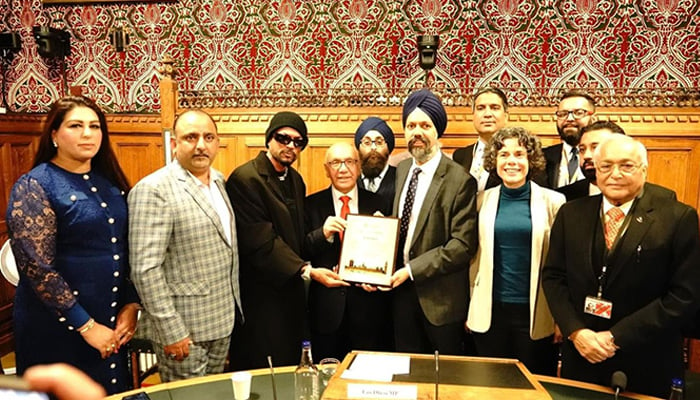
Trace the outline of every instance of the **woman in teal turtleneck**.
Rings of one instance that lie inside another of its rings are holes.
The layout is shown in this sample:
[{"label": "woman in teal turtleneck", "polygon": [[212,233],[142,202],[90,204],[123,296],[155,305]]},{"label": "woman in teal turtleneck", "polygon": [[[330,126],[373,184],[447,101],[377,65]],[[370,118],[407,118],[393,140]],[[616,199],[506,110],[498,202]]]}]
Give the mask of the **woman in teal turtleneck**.
[{"label": "woman in teal turtleneck", "polygon": [[540,270],[548,249],[550,228],[559,208],[566,200],[562,194],[543,188],[531,181],[531,177],[544,169],[545,163],[539,139],[523,128],[507,127],[499,130],[491,139],[484,154],[484,169],[492,174],[497,173],[503,183],[484,192],[479,204],[479,249],[472,265],[478,270],[474,284],[466,327],[473,332],[478,356],[517,358],[533,373],[555,375],[557,360],[556,342],[561,340],[561,334],[555,335],[555,325],[540,284]]}]

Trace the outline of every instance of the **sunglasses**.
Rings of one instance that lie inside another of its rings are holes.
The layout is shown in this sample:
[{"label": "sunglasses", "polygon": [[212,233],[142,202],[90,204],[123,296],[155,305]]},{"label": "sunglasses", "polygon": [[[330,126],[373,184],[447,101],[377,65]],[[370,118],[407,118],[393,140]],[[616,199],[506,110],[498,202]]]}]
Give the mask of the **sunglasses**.
[{"label": "sunglasses", "polygon": [[273,136],[274,139],[281,144],[286,146],[291,142],[293,142],[295,147],[299,148],[303,148],[307,145],[308,141],[306,138],[301,137],[297,138],[293,138],[288,135],[280,133],[274,133]]}]

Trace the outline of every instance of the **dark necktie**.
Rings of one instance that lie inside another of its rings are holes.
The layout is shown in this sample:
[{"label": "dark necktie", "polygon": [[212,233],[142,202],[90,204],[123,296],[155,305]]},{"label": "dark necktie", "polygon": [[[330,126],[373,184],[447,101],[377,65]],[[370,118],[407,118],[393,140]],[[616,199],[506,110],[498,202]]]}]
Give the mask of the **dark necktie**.
[{"label": "dark necktie", "polygon": [[577,156],[578,151],[577,147],[572,147],[570,158],[568,164],[569,179],[569,183],[571,183],[576,173],[576,172],[579,167]]},{"label": "dark necktie", "polygon": [[[350,197],[348,196],[341,196],[340,199],[341,200],[343,204],[342,204],[340,212],[340,216],[342,219],[346,219],[348,214],[350,213],[349,205]],[[341,240],[342,242],[344,232],[342,231],[338,233]]]},{"label": "dark necktie", "polygon": [[[399,242],[399,246],[398,250],[399,254],[399,260],[402,260],[403,256],[403,251],[405,244],[410,219],[418,183],[418,176],[421,172],[421,168],[415,168],[412,175],[406,195],[400,221]],[[403,267],[403,263],[397,266],[397,268]]]},{"label": "dark necktie", "polygon": [[607,220],[605,223],[605,240],[607,248],[610,249],[614,243],[623,220],[625,216],[624,212],[618,207],[614,207],[606,212]]}]

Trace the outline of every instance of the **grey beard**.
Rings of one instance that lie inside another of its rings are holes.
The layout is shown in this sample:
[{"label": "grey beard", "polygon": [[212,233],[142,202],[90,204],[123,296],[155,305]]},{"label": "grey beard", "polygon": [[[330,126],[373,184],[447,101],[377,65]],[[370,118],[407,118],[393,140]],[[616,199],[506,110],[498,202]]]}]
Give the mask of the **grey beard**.
[{"label": "grey beard", "polygon": [[434,147],[413,148],[412,146],[409,146],[409,151],[416,161],[420,164],[427,162],[432,156],[434,152]]}]

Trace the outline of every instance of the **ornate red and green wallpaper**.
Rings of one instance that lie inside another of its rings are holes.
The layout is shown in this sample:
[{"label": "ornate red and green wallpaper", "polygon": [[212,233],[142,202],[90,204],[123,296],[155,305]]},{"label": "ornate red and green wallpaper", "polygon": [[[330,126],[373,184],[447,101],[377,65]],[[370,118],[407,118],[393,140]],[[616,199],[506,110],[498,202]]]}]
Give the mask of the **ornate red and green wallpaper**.
[{"label": "ornate red and green wallpaper", "polygon": [[[6,101],[11,112],[42,112],[70,86],[79,86],[110,112],[159,112],[158,71],[161,59],[167,54],[174,58],[182,91],[212,91],[253,97],[271,93],[320,93],[332,97],[355,90],[390,94],[428,84],[439,89],[467,94],[476,87],[495,84],[509,89],[514,104],[538,104],[538,96],[572,86],[619,92],[642,90],[649,92],[687,89],[696,93],[700,84],[700,5],[698,0],[497,0],[475,1],[441,0],[309,0],[180,0],[168,2],[140,2],[43,4],[40,0],[0,0],[0,31],[21,33],[22,48],[3,72]],[[67,30],[71,36],[71,50],[63,68],[60,62],[40,56],[31,30],[37,25]],[[417,35],[440,35],[436,67],[427,74],[420,68],[416,43]],[[114,28],[122,28],[129,34],[130,44],[120,53],[110,44],[109,37]]]}]

